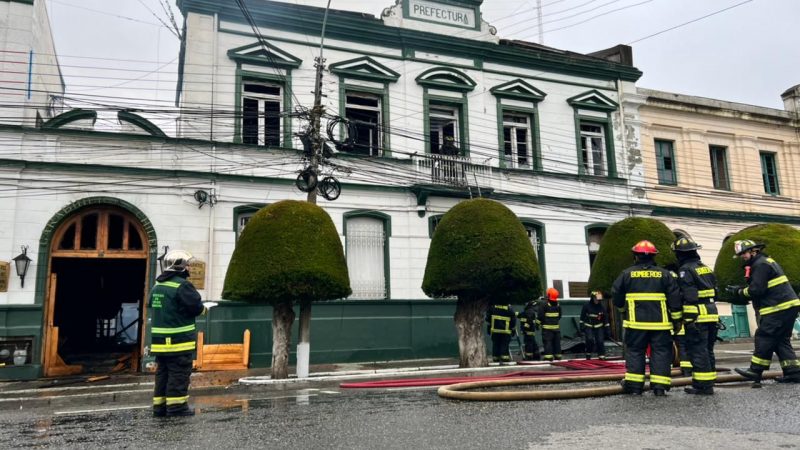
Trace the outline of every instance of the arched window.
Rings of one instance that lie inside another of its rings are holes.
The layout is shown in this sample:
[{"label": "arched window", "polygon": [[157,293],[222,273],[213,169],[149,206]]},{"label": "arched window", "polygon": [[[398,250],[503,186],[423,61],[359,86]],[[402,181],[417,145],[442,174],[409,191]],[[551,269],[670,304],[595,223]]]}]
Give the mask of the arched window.
[{"label": "arched window", "polygon": [[390,217],[384,213],[369,211],[357,211],[344,214],[344,229],[346,245],[346,255],[351,287],[353,292],[349,299],[389,299],[389,255]]},{"label": "arched window", "polygon": [[546,283],[547,278],[546,274],[545,253],[544,245],[545,241],[545,231],[544,226],[541,222],[531,219],[523,219],[521,221],[525,229],[536,254],[539,265],[540,274],[543,284]]},{"label": "arched window", "polygon": [[591,268],[600,249],[602,239],[609,225],[604,223],[590,224],[586,228],[586,240],[588,248],[590,267]]}]

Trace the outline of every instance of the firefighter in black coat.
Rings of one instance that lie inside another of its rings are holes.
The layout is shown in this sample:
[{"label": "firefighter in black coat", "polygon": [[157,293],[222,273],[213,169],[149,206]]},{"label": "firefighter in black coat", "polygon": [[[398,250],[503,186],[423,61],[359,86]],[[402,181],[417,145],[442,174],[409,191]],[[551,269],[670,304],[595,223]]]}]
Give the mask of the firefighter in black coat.
[{"label": "firefighter in black coat", "polygon": [[523,359],[527,361],[538,360],[542,359],[539,351],[535,336],[535,332],[539,327],[540,323],[537,316],[537,303],[533,300],[527,302],[523,311],[519,313],[518,317],[520,329],[520,333],[523,337],[524,348],[523,351]]},{"label": "firefighter in black coat", "polygon": [[546,293],[547,297],[547,301],[540,306],[539,313],[539,319],[541,323],[542,330],[543,350],[543,359],[547,361],[558,360],[562,359],[561,348],[560,319],[562,314],[560,305],[558,301],[559,293],[555,288],[548,288]]},{"label": "firefighter in black coat", "polygon": [[605,348],[604,341],[607,334],[610,330],[610,325],[607,312],[602,302],[603,297],[602,293],[598,291],[591,292],[591,299],[583,306],[580,316],[580,326],[584,334],[586,349],[585,355],[586,359],[590,359],[593,352],[597,354],[599,359],[605,359]]},{"label": "firefighter in black coat", "polygon": [[486,314],[487,331],[490,335],[492,342],[492,356],[494,362],[498,362],[502,365],[510,362],[511,358],[509,348],[509,344],[512,337],[516,335],[516,315],[510,304],[491,304]]},{"label": "firefighter in black coat", "polygon": [[651,348],[650,365],[650,386],[655,396],[664,396],[671,385],[672,330],[681,327],[682,309],[680,293],[674,274],[667,269],[656,266],[654,259],[658,251],[650,241],[644,240],[637,243],[632,249],[635,260],[635,264],[622,272],[612,285],[612,296],[613,304],[626,314],[622,325],[625,329],[626,359],[626,372],[623,384],[625,393],[641,395],[645,379],[645,351],[649,344]]},{"label": "firefighter in black coat", "polygon": [[194,412],[188,405],[188,391],[196,342],[195,318],[205,311],[200,295],[188,279],[188,266],[193,258],[190,253],[180,250],[173,250],[166,254],[164,259],[167,269],[160,275],[151,291],[148,305],[151,309],[152,326],[150,351],[155,357],[157,365],[153,403],[153,415],[157,417],[170,416],[193,416]]},{"label": "firefighter in black coat", "polygon": [[[703,264],[697,252],[702,247],[689,237],[681,237],[671,245],[678,259],[678,284],[681,292],[683,307],[684,337],[682,341],[689,360],[693,386],[683,389],[688,394],[709,395],[713,394],[713,386],[716,379],[715,360],[713,354],[719,316],[715,302],[716,292],[716,278],[712,269]],[[681,355],[681,367],[684,368],[684,356]]]},{"label": "firefighter in black coat", "polygon": [[790,342],[793,326],[800,310],[800,301],[780,265],[773,259],[761,252],[765,244],[757,244],[751,240],[741,240],[734,243],[735,256],[743,259],[748,287],[729,286],[725,289],[735,296],[733,303],[746,304],[752,299],[753,306],[760,318],[755,335],[754,350],[749,369],[735,368],[736,372],[745,377],[754,381],[754,386],[760,386],[762,372],[770,367],[773,352],[777,354],[784,376],[778,379],[779,382],[800,382],[800,364]]}]

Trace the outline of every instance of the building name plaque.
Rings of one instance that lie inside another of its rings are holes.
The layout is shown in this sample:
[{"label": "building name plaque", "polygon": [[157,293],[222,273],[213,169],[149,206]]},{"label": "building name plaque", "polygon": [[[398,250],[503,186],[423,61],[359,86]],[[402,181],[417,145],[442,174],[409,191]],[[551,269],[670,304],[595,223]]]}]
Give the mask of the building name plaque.
[{"label": "building name plaque", "polygon": [[421,0],[408,0],[408,14],[409,18],[433,22],[451,26],[455,26],[474,29],[476,26],[476,14],[474,9],[465,8],[447,4]]},{"label": "building name plaque", "polygon": [[0,292],[8,292],[10,272],[10,262],[0,261]]},{"label": "building name plaque", "polygon": [[205,289],[205,281],[206,263],[198,260],[193,260],[189,265],[188,269],[190,275],[188,279],[194,286],[197,290]]}]

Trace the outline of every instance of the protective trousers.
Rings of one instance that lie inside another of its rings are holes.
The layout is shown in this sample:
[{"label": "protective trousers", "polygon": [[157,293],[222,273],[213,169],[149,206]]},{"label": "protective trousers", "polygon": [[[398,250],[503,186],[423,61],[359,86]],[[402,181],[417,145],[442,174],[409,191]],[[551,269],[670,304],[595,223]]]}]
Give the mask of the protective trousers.
[{"label": "protective trousers", "polygon": [[174,414],[188,409],[188,391],[193,359],[192,352],[174,355],[156,356],[157,369],[155,379],[155,385],[153,401],[154,412],[159,413]]},{"label": "protective trousers", "polygon": [[[692,367],[692,386],[699,389],[704,389],[713,387],[716,375],[708,350],[708,337],[709,327],[703,326],[708,324],[692,324],[685,326],[686,332],[685,337],[685,341]],[[715,324],[711,324],[716,328]]]},{"label": "protective trousers", "polygon": [[627,328],[625,332],[626,358],[626,367],[625,382],[626,388],[641,391],[644,385],[645,373],[645,354],[648,343],[651,347],[650,364],[650,382],[651,388],[669,389],[671,382],[671,365],[673,353],[672,348],[672,337],[669,330],[642,330]]},{"label": "protective trousers", "polygon": [[493,361],[498,362],[509,362],[511,359],[509,349],[509,345],[511,338],[511,334],[493,333],[491,334],[492,346],[492,351]]},{"label": "protective trousers", "polygon": [[717,322],[711,323],[698,323],[697,326],[699,327],[703,327],[707,329],[707,339],[706,346],[708,350],[711,369],[715,371],[716,369],[714,348],[718,334]]},{"label": "protective trousers", "polygon": [[793,328],[800,307],[795,306],[789,309],[761,316],[758,328],[755,334],[755,347],[751,362],[751,370],[760,373],[769,368],[773,353],[777,353],[784,375],[791,375],[800,372],[800,364],[790,342]]},{"label": "protective trousers", "polygon": [[539,360],[541,357],[535,337],[535,333],[529,333],[525,332],[523,337],[524,345],[524,360]]},{"label": "protective trousers", "polygon": [[546,329],[542,330],[543,350],[543,357],[545,360],[562,359],[561,348],[561,335],[560,330],[549,330]]},{"label": "protective trousers", "polygon": [[594,328],[590,327],[585,327],[584,332],[586,351],[585,352],[588,358],[593,351],[599,356],[605,356],[605,347],[604,343],[605,335],[605,331],[603,327]]},{"label": "protective trousers", "polygon": [[693,367],[691,358],[689,354],[688,348],[688,344],[686,335],[684,330],[684,334],[680,334],[674,335],[674,341],[677,348],[679,359],[681,371],[684,376],[691,376]]}]

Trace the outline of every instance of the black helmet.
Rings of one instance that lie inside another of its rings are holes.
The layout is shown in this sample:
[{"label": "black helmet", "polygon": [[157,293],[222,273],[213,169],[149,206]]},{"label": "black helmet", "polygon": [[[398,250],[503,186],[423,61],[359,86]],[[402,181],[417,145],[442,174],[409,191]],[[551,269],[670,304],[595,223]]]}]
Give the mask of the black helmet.
[{"label": "black helmet", "polygon": [[671,247],[673,251],[680,252],[684,252],[695,251],[702,248],[702,246],[698,245],[692,238],[688,237],[681,237],[672,243]]},{"label": "black helmet", "polygon": [[755,249],[761,249],[765,247],[765,244],[757,243],[748,239],[743,240],[739,240],[735,241],[734,246],[734,258],[741,256],[744,252]]}]

